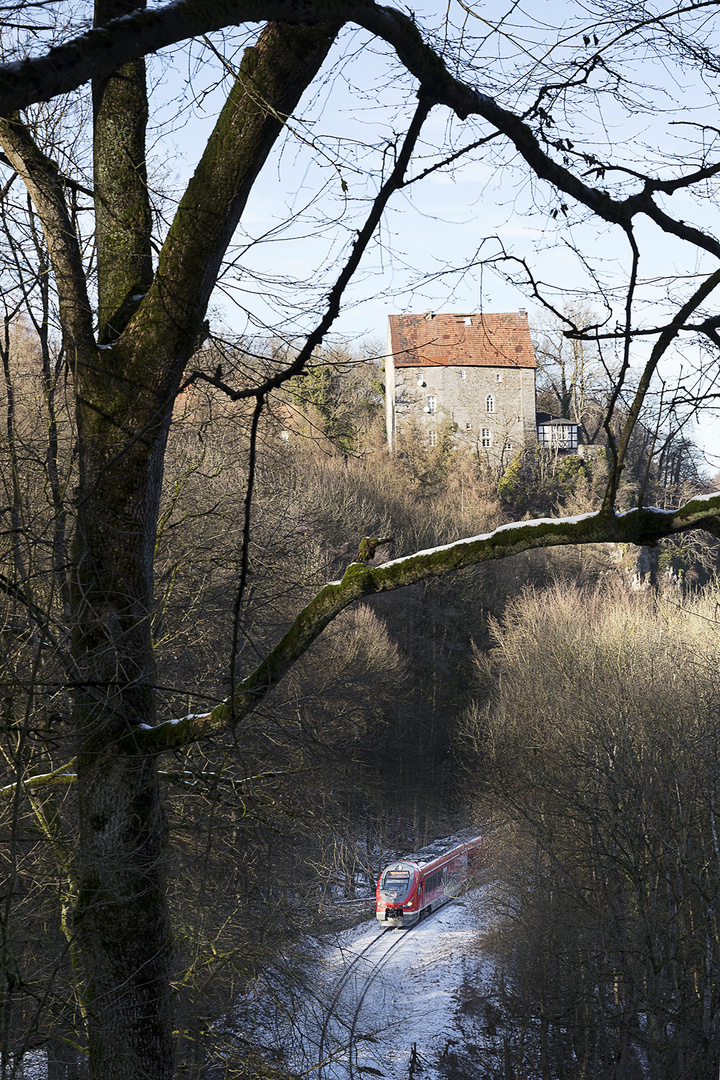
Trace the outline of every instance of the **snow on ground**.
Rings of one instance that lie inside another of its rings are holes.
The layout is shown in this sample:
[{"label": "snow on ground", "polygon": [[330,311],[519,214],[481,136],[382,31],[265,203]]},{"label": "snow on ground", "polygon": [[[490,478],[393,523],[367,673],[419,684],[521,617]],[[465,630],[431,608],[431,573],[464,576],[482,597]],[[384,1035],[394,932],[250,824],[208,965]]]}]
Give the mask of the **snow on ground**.
[{"label": "snow on ground", "polygon": [[[401,1080],[446,1080],[454,1061],[480,1060],[487,1065],[497,1052],[495,1041],[476,1020],[482,1015],[494,970],[493,962],[480,951],[480,935],[493,917],[489,885],[484,885],[451,902],[409,930],[384,930],[374,917],[330,940],[305,939],[300,967],[295,956],[267,971],[227,1018],[224,1027],[260,1047],[267,1061],[281,1063],[299,1075],[319,1080],[367,1080],[374,1077]],[[47,1065],[44,1050],[25,1054],[22,1073],[27,1080],[47,1080]]]},{"label": "snow on ground", "polygon": [[283,1002],[284,1018],[271,1020],[267,990],[254,1000],[255,1017],[260,1009],[267,1021],[261,1042],[274,1045],[291,1070],[323,1080],[361,1080],[378,1075],[388,1080],[405,1080],[420,1071],[424,1080],[438,1080],[440,1058],[462,1050],[464,1037],[459,1025],[457,991],[468,980],[479,990],[492,976],[492,963],[478,951],[478,935],[487,917],[489,886],[484,886],[450,903],[408,931],[385,931],[374,919],[341,934],[333,945],[309,947],[307,964],[299,985],[296,972],[294,989],[282,988],[276,976],[273,989],[274,1005]]}]

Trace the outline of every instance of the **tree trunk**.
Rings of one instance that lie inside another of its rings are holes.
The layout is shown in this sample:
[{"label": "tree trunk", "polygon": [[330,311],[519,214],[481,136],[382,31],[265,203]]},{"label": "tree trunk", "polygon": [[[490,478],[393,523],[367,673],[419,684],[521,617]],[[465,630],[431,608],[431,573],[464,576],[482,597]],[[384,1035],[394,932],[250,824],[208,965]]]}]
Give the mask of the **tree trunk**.
[{"label": "tree trunk", "polygon": [[[217,272],[253,183],[288,116],[320,66],[335,36],[335,27],[269,27],[245,55],[237,81],[179,209],[151,282],[148,208],[144,158],[146,104],[144,66],[137,60],[93,86],[100,348],[73,348],[80,474],[73,554],[72,643],[78,683],[75,696],[80,833],[74,925],[84,961],[90,1076],[104,1080],[168,1080],[174,1074],[170,996],[170,932],[165,890],[167,832],[154,753],[140,750],[134,735],[155,725],[155,677],[151,632],[154,551],[165,447],[175,394],[194,347]],[[137,7],[135,0],[95,0],[97,24]]]},{"label": "tree trunk", "polygon": [[[155,759],[135,750],[132,730],[154,723],[154,662],[150,630],[152,603],[152,558],[162,474],[161,464],[169,418],[167,408],[143,409],[114,384],[112,370],[123,365],[104,360],[112,350],[101,352],[106,368],[81,380],[78,420],[81,447],[79,499],[74,549],[73,646],[79,681],[75,704],[80,825],[79,892],[74,923],[85,964],[90,1076],[121,1080],[144,1076],[165,1080],[173,1074],[169,977],[169,925],[164,886],[166,832]],[[82,387],[93,382],[92,409],[84,403]]]}]

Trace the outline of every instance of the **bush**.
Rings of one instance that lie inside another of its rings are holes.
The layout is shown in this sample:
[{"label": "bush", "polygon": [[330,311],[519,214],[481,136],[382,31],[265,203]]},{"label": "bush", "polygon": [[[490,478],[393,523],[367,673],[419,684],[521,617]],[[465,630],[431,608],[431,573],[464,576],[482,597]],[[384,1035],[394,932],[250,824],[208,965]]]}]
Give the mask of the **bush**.
[{"label": "bush", "polygon": [[504,843],[500,902],[507,917],[495,940],[503,973],[496,988],[520,1074],[546,1079],[577,1074],[611,1079],[633,1077],[715,1079],[720,1043],[720,914],[713,899],[720,890],[720,859],[717,845],[720,777],[717,747],[720,734],[720,629],[715,619],[720,590],[715,587],[683,610],[654,596],[557,586],[544,592],[527,592],[512,604],[496,631],[496,648],[481,672],[487,696],[466,724],[466,747],[485,771],[482,797],[511,814],[516,830]]}]

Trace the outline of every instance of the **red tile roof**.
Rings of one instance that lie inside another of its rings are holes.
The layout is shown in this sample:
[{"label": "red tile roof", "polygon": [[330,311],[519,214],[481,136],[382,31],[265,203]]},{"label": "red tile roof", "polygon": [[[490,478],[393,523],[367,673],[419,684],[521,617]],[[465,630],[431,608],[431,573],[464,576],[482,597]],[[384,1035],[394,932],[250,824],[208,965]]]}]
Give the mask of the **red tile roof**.
[{"label": "red tile roof", "polygon": [[389,316],[390,344],[396,367],[451,365],[463,367],[479,366],[536,368],[526,312],[515,313],[478,314],[394,315]]}]

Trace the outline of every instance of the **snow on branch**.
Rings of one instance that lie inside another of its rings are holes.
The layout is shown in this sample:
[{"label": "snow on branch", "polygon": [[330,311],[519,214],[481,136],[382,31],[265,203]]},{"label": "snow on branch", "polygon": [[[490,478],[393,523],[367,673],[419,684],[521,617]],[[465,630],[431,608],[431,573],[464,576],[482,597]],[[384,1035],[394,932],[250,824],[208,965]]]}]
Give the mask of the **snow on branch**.
[{"label": "snow on branch", "polygon": [[[364,596],[390,591],[434,577],[440,577],[483,562],[507,558],[531,549],[610,542],[651,545],[666,537],[693,529],[704,529],[720,539],[720,491],[694,498],[675,511],[646,506],[615,515],[597,512],[562,518],[545,518],[503,525],[491,532],[428,549],[372,567],[363,562],[351,562],[341,580],[327,583],[298,615],[286,633],[255,670],[239,684],[233,702],[225,701],[208,713],[192,714],[151,727],[142,724],[126,737],[127,750],[161,753],[190,744],[236,724],[251,713],[342,610]],[[52,772],[33,776],[0,788],[0,796],[11,797],[19,786],[29,793],[48,787],[73,785],[76,779],[73,760]],[[207,780],[208,775],[162,773],[169,779],[197,782],[199,778]]]},{"label": "snow on branch", "polygon": [[157,725],[136,729],[128,738],[140,752],[162,752],[197,741],[228,726],[234,726],[254,710],[341,611],[364,596],[389,591],[496,559],[503,559],[528,550],[560,546],[605,543],[630,543],[636,545],[653,545],[661,539],[692,529],[703,529],[720,538],[720,492],[694,498],[676,511],[645,507],[619,514],[598,512],[557,519],[546,518],[503,525],[491,532],[415,553],[372,568],[363,562],[351,562],[341,580],[327,583],[300,612],[287,632],[250,675],[239,683],[234,697],[207,713],[191,715]]},{"label": "snow on branch", "polygon": [[23,790],[29,792],[50,787],[69,786],[75,783],[77,777],[75,773],[67,770],[74,768],[74,762],[70,762],[53,771],[28,777],[0,788],[0,797],[12,797],[19,786]]}]

